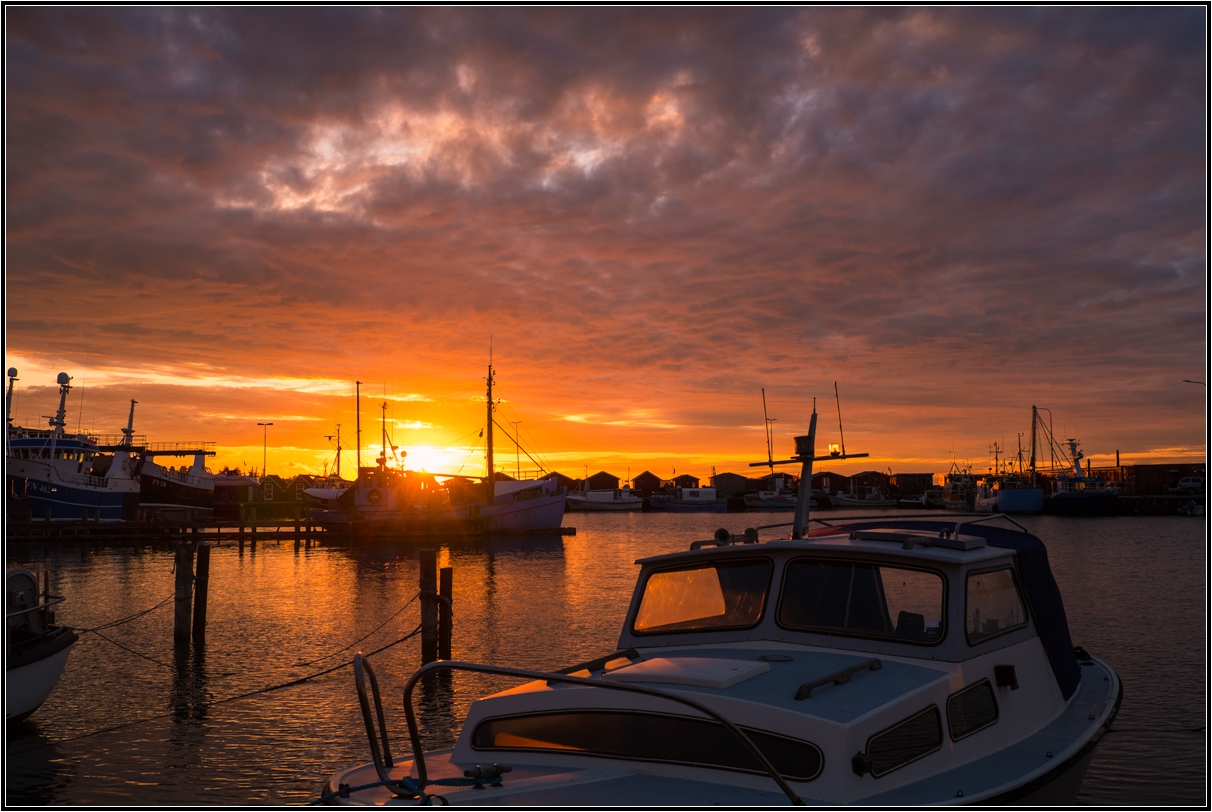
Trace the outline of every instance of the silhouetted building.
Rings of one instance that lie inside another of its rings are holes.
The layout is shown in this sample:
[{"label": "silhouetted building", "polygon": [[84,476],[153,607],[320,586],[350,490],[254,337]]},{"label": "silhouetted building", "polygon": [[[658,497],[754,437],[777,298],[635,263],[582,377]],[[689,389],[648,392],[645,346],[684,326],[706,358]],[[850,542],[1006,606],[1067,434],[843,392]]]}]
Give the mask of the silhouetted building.
[{"label": "silhouetted building", "polygon": [[891,476],[891,484],[896,491],[903,496],[914,496],[923,494],[934,486],[934,473],[896,473]]},{"label": "silhouetted building", "polygon": [[586,479],[587,490],[615,490],[619,488],[619,478],[605,471],[601,471],[590,476]]},{"label": "silhouetted building", "polygon": [[632,479],[633,491],[641,496],[649,496],[661,489],[662,481],[660,477],[648,471],[645,471]]},{"label": "silhouetted building", "polygon": [[847,476],[828,471],[824,471],[819,473],[814,473],[812,479],[812,488],[827,493],[849,492],[851,478]]},{"label": "silhouetted building", "polygon": [[671,481],[675,487],[688,488],[700,488],[700,479],[689,474],[684,474],[673,477]]},{"label": "silhouetted building", "polygon": [[711,479],[712,487],[716,488],[717,496],[725,497],[745,494],[748,490],[749,480],[746,476],[728,472],[714,475]]}]

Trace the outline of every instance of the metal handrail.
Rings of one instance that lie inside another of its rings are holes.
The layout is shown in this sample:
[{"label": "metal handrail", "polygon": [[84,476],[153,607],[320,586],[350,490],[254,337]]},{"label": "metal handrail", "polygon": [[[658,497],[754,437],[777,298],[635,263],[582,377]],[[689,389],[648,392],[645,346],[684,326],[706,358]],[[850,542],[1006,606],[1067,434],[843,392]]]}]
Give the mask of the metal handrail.
[{"label": "metal handrail", "polygon": [[[412,699],[414,687],[426,675],[442,670],[462,670],[522,678],[535,681],[560,682],[648,695],[686,705],[717,721],[734,734],[756,757],[779,787],[794,805],[800,806],[805,804],[778,772],[766,756],[739,727],[715,711],[700,703],[678,695],[654,689],[571,676],[563,674],[487,665],[458,661],[439,661],[424,665],[413,674],[404,690],[404,705],[414,759],[418,773],[418,786],[423,790],[427,783],[427,772]],[[398,786],[410,791],[405,785],[392,781],[390,786]],[[364,710],[364,717],[369,720],[369,708]],[[380,773],[380,778],[386,782],[391,780]],[[372,739],[372,752],[377,748]]]},{"label": "metal handrail", "polygon": [[64,602],[65,598],[61,596],[51,596],[44,601],[29,607],[12,612],[6,613],[5,619],[17,617],[22,615],[47,609],[51,606]]},{"label": "metal handrail", "polygon": [[812,690],[830,683],[839,685],[849,682],[852,676],[865,670],[879,670],[883,667],[881,661],[877,658],[872,658],[860,663],[840,669],[835,672],[820,678],[802,684],[798,689],[794,697],[795,701],[801,701],[810,697]]}]

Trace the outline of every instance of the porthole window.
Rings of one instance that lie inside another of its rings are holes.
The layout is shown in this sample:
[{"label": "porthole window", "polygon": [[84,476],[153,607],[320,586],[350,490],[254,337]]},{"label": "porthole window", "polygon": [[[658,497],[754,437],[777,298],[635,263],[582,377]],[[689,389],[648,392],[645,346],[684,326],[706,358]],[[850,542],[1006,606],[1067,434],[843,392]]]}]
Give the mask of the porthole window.
[{"label": "porthole window", "polygon": [[937,706],[932,706],[873,736],[867,741],[867,753],[857,755],[853,761],[854,771],[861,775],[869,770],[876,779],[940,749],[942,745],[942,734],[941,717]]},{"label": "porthole window", "polygon": [[1027,625],[1027,614],[1016,584],[1012,568],[1007,568],[969,574],[967,579],[966,626],[967,639],[971,645]]},{"label": "porthole window", "polygon": [[957,741],[997,722],[999,713],[994,691],[989,680],[985,679],[950,696],[947,702],[947,712],[949,731],[952,740]]}]

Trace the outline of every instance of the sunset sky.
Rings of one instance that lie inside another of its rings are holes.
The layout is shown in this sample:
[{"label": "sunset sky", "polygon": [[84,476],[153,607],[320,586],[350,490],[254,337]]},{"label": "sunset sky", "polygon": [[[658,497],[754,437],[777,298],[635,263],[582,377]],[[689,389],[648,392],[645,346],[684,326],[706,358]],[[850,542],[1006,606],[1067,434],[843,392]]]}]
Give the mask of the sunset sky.
[{"label": "sunset sky", "polygon": [[[1094,464],[1204,460],[1207,406],[1207,375],[1207,8],[505,9],[6,8],[5,363],[18,369],[13,423],[39,425],[56,407],[55,373],[74,375],[68,426],[116,434],[136,398],[135,430],[153,441],[217,441],[212,468],[261,466],[264,421],[271,473],[321,472],[338,422],[347,447],[342,473],[353,474],[354,380],[363,381],[364,460],[378,452],[380,404],[412,468],[483,473],[484,380],[491,344],[503,426],[520,419],[524,447],[556,471],[710,475],[766,458],[761,391],[764,386],[778,455],[789,455],[817,397],[820,447],[838,440],[833,381],[840,389],[847,450],[872,454],[833,470],[945,471],[953,458],[984,472],[993,446],[1028,443],[1032,404],[1050,409],[1058,436],[1078,438]],[[515,447],[498,433],[498,462],[512,472]]]}]

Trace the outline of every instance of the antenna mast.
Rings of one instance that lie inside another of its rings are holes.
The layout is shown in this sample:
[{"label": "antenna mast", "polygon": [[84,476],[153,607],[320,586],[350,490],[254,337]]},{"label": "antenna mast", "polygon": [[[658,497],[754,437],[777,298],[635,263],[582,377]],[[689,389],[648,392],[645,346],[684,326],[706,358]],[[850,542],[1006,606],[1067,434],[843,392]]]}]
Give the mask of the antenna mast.
[{"label": "antenna mast", "polygon": [[362,465],[361,462],[361,439],[360,416],[360,381],[355,381],[356,387],[356,447],[357,445],[356,459],[359,479],[360,478]]},{"label": "antenna mast", "polygon": [[487,425],[486,448],[486,475],[487,505],[492,506],[495,501],[493,436],[494,412],[493,390],[494,376],[491,360],[491,342],[490,344],[490,363],[488,367],[487,382]]},{"label": "antenna mast", "polygon": [[835,400],[837,404],[837,408],[839,424],[839,434],[842,456],[846,456],[844,441],[844,434],[842,430],[842,421],[840,407],[840,397],[838,393],[837,381],[834,382],[835,394]]},{"label": "antenna mast", "polygon": [[763,409],[765,430],[767,442],[768,458],[768,463],[772,478],[774,474],[772,444],[771,420],[767,417],[767,409],[764,388],[762,388]]}]

